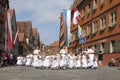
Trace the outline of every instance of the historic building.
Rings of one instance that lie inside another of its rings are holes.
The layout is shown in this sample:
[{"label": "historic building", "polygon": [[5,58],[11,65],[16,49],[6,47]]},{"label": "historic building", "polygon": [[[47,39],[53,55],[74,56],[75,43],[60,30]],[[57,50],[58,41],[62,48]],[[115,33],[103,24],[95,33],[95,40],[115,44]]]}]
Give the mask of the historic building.
[{"label": "historic building", "polygon": [[0,49],[6,50],[5,49],[5,29],[6,31],[5,27],[5,23],[6,17],[5,19],[6,13],[5,15],[5,10],[9,9],[9,1],[7,0],[0,0]]},{"label": "historic building", "polygon": [[82,33],[81,37],[86,38],[86,43],[82,45],[77,35],[78,28],[77,25],[72,25],[71,23],[71,33],[75,35],[75,40],[74,40],[70,43],[69,50],[73,49],[74,48],[79,48],[86,49],[91,46],[95,49],[96,52],[101,51],[103,51],[104,57],[104,65],[107,65],[111,58],[120,58],[120,17],[120,0],[75,0],[74,5],[73,7],[73,4],[71,8],[72,10],[72,16],[71,16],[73,19],[73,9],[75,5],[78,10],[79,10],[80,14],[79,21],[79,25],[80,25],[82,29]]},{"label": "historic building", "polygon": [[31,21],[17,21],[17,26],[19,30],[19,36],[18,34],[19,42],[19,48],[18,53],[24,55],[28,54],[28,53],[32,52],[33,48],[34,48],[33,45],[33,38],[32,29],[32,25]]}]

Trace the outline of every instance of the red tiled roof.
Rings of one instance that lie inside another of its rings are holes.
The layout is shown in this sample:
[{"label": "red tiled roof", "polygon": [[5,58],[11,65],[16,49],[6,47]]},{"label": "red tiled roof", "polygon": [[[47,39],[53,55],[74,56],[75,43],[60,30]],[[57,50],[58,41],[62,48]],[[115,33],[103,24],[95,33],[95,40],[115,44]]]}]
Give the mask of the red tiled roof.
[{"label": "red tiled roof", "polygon": [[17,25],[19,29],[20,34],[21,33],[25,33],[25,37],[29,37],[33,35],[29,33],[33,32],[32,31],[32,25],[31,21],[17,21]]},{"label": "red tiled roof", "polygon": [[24,33],[18,33],[18,38],[19,42],[25,41],[24,40]]},{"label": "red tiled roof", "polygon": [[56,41],[51,44],[51,46],[58,47],[59,45],[59,40]]}]

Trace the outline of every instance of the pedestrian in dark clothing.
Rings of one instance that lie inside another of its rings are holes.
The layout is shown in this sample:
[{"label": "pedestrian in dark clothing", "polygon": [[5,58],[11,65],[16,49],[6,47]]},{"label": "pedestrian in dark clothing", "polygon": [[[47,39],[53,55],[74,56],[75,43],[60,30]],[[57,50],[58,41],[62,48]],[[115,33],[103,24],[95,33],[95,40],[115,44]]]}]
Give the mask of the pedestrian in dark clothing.
[{"label": "pedestrian in dark clothing", "polygon": [[100,66],[102,66],[103,56],[103,55],[102,51],[99,51],[98,56],[98,62]]}]

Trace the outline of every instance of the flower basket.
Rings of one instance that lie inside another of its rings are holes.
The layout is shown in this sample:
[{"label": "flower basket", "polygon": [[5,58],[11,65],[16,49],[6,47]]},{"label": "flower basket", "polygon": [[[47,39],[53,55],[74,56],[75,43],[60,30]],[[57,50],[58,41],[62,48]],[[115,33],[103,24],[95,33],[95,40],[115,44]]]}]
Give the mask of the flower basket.
[{"label": "flower basket", "polygon": [[105,3],[105,0],[101,0],[100,4],[101,2],[101,7],[103,7]]},{"label": "flower basket", "polygon": [[92,33],[94,36],[97,32],[97,30],[94,30]]},{"label": "flower basket", "polygon": [[100,29],[100,31],[104,31],[105,30],[105,26],[101,26]]},{"label": "flower basket", "polygon": [[109,26],[109,28],[114,28],[116,24],[117,23],[110,23]]},{"label": "flower basket", "polygon": [[93,8],[93,12],[95,12],[97,8],[97,5],[94,5]]}]

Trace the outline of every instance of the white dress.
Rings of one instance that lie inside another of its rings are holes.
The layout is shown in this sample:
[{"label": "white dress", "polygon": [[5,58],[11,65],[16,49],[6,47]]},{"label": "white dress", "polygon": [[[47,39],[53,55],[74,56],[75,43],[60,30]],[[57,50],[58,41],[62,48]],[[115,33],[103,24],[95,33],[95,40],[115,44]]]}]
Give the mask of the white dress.
[{"label": "white dress", "polygon": [[65,49],[61,49],[60,52],[62,54],[66,54],[66,50]]},{"label": "white dress", "polygon": [[33,59],[32,66],[35,67],[39,67],[39,56],[40,50],[35,49],[33,52],[33,56],[34,54]]},{"label": "white dress", "polygon": [[60,67],[66,67],[67,65],[67,56],[63,54],[62,57],[62,59],[60,61]]},{"label": "white dress", "polygon": [[98,68],[98,59],[96,57],[93,63],[93,68]]},{"label": "white dress", "polygon": [[76,67],[79,68],[81,67],[81,56],[80,54],[77,58],[76,63]]},{"label": "white dress", "polygon": [[32,60],[29,55],[27,55],[26,58],[26,64],[24,65],[29,66],[31,65],[31,63]]},{"label": "white dress", "polygon": [[69,59],[70,57],[69,61],[70,59],[69,64],[69,68],[74,68],[75,64],[74,61],[75,63],[74,58],[75,58],[72,54],[72,57],[70,54]]},{"label": "white dress", "polygon": [[35,60],[34,65],[33,63],[33,67],[35,67],[39,68],[43,66],[42,57],[43,56],[39,55],[38,56]]},{"label": "white dress", "polygon": [[54,68],[58,69],[60,62],[60,57],[59,56],[55,56],[53,60],[51,68]]},{"label": "white dress", "polygon": [[93,66],[94,54],[94,50],[90,49],[88,49],[87,52],[89,56],[89,65],[87,66]]},{"label": "white dress", "polygon": [[82,55],[82,66],[83,68],[87,68],[87,60],[86,55]]},{"label": "white dress", "polygon": [[49,68],[51,65],[51,56],[46,56],[43,64],[44,67]]},{"label": "white dress", "polygon": [[17,63],[15,63],[19,66],[24,65],[25,64],[24,57],[20,56],[18,57],[17,58]]},{"label": "white dress", "polygon": [[32,64],[33,67],[39,67],[39,58],[37,57],[36,59],[35,56]]}]

